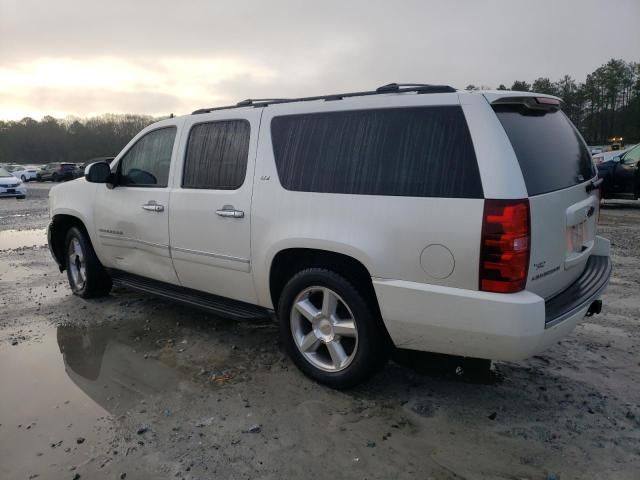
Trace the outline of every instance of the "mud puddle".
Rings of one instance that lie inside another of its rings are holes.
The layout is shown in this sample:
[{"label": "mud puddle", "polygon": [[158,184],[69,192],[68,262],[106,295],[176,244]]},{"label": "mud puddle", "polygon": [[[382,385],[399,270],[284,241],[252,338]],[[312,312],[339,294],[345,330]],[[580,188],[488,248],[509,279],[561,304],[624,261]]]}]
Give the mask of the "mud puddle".
[{"label": "mud puddle", "polygon": [[0,350],[0,377],[5,379],[0,400],[0,442],[2,446],[0,460],[0,478],[38,478],[72,478],[69,469],[87,461],[91,455],[91,447],[97,439],[108,431],[109,416],[107,411],[77,386],[67,369],[56,338],[56,328],[47,327],[40,338],[33,339],[28,343],[22,343],[19,335],[9,341],[16,345],[3,346]]},{"label": "mud puddle", "polygon": [[[130,411],[145,412],[140,407],[151,397],[180,391],[182,382],[189,382],[185,374],[162,360],[151,358],[117,338],[111,325],[80,325],[64,324],[56,327],[44,326],[27,334],[13,333],[0,348],[0,377],[6,381],[0,401],[0,478],[33,478],[62,479],[75,478],[72,472],[101,467],[101,463],[113,461],[113,455],[118,456],[117,445],[123,440],[117,435],[118,421],[128,417]],[[133,442],[134,447],[125,445],[121,455],[125,457],[141,446]]]},{"label": "mud puddle", "polygon": [[43,246],[47,244],[47,238],[46,229],[34,229],[32,230],[8,230],[0,231],[0,251],[29,247]]}]

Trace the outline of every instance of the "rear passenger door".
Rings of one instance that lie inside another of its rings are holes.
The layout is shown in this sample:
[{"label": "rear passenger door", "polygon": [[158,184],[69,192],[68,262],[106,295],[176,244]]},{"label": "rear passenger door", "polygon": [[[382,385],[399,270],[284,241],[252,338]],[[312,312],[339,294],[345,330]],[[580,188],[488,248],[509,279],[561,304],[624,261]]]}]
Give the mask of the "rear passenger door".
[{"label": "rear passenger door", "polygon": [[209,114],[194,115],[186,120],[179,156],[180,160],[174,179],[175,188],[171,191],[170,225],[170,238],[173,262],[178,278],[183,286],[246,302],[255,302],[256,297],[251,274],[250,244],[251,224],[251,206],[254,167],[261,111],[251,110],[244,113],[232,110]]}]

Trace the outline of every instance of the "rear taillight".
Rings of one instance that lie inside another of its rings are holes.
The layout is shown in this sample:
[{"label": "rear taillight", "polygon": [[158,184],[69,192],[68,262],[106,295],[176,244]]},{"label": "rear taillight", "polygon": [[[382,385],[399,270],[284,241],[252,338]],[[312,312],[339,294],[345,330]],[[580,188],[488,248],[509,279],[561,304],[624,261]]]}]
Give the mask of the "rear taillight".
[{"label": "rear taillight", "polygon": [[530,212],[528,199],[514,200],[502,200],[486,199],[484,208],[479,279],[479,286],[482,291],[502,293],[513,293],[525,289],[528,270],[530,246]]}]

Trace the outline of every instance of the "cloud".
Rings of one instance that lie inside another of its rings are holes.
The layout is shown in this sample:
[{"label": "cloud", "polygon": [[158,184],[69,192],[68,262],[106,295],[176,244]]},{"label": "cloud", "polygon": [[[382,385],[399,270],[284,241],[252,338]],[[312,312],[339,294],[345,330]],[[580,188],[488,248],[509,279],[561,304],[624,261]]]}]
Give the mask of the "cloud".
[{"label": "cloud", "polygon": [[44,58],[0,68],[0,118],[26,116],[30,111],[67,113],[83,115],[92,115],[107,112],[117,113],[140,112],[158,115],[179,111],[192,110],[203,104],[230,101],[218,85],[232,79],[251,78],[255,85],[271,81],[277,74],[270,68],[236,59],[216,58],[161,58],[140,61],[120,58],[104,57],[94,59],[78,60],[66,58]]},{"label": "cloud", "polygon": [[[595,0],[565,0],[561,2],[545,2],[545,8],[531,8],[530,2],[507,0],[436,0],[368,0],[308,2],[296,0],[238,0],[231,2],[192,0],[183,3],[170,0],[113,0],[98,2],[19,0],[0,0],[0,91],[3,95],[0,116],[28,112],[62,112],[83,115],[105,111],[120,112],[145,107],[144,113],[187,112],[199,107],[231,103],[248,97],[299,96],[370,88],[393,81],[445,83],[461,88],[470,83],[497,86],[518,79],[532,80],[542,75],[555,79],[567,73],[583,81],[585,75],[612,57],[640,60],[640,38],[637,33],[640,4],[637,0],[616,0],[613,18],[611,3]],[[82,92],[88,103],[74,101],[74,92]]]}]

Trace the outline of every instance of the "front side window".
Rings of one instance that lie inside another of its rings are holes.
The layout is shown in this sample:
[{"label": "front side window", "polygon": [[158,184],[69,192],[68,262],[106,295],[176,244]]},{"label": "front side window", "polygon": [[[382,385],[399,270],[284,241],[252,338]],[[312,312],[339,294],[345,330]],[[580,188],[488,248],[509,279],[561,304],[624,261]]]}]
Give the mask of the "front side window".
[{"label": "front side window", "polygon": [[483,192],[476,157],[464,115],[459,106],[435,106],[429,107],[394,108],[316,113],[276,117],[270,122],[274,154],[279,178],[284,188],[296,191],[373,195],[434,197],[483,198]]},{"label": "front side window", "polygon": [[136,142],[132,148],[128,150],[119,162],[119,185],[128,186],[157,187],[166,187],[168,183],[168,177],[176,131],[176,127],[168,127],[151,131]]},{"label": "front side window", "polygon": [[226,120],[197,124],[191,129],[187,145],[182,184],[183,188],[200,189],[216,189],[231,190],[239,188],[244,182],[247,167],[250,133],[250,126],[247,120]]}]

